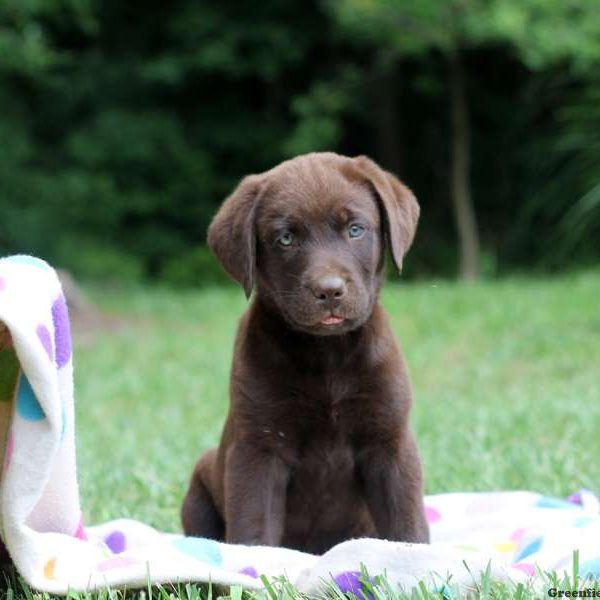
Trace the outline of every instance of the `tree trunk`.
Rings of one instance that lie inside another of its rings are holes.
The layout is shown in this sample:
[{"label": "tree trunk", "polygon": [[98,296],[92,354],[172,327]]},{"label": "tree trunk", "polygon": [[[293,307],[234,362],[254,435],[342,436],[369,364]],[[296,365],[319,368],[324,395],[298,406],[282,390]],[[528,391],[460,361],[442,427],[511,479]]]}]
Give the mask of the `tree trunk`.
[{"label": "tree trunk", "polygon": [[459,48],[451,53],[449,66],[451,102],[452,151],[451,156],[451,197],[460,246],[460,275],[463,280],[475,280],[479,275],[480,262],[479,239],[475,213],[471,196],[470,179],[469,173],[470,167],[470,134],[464,72]]},{"label": "tree trunk", "polygon": [[403,161],[401,145],[401,132],[397,94],[397,74],[400,68],[400,63],[387,63],[382,60],[378,60],[373,68],[372,90],[374,107],[374,118],[377,158],[379,162],[389,170],[398,175],[403,175]]}]

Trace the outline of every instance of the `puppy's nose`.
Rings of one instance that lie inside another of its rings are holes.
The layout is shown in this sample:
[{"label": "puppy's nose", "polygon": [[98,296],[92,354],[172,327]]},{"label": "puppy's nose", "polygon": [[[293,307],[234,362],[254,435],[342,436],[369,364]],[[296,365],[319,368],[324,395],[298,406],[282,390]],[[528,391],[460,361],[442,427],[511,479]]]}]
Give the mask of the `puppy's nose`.
[{"label": "puppy's nose", "polygon": [[343,279],[337,276],[327,276],[315,281],[311,287],[313,293],[317,300],[324,302],[327,302],[333,305],[337,305],[338,301],[346,294],[346,285]]}]

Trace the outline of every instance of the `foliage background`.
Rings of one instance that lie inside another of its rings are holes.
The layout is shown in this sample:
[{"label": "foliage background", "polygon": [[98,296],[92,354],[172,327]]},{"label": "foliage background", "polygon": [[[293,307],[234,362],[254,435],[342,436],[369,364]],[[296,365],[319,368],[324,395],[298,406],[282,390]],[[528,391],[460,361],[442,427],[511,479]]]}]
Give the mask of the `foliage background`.
[{"label": "foliage background", "polygon": [[581,0],[399,0],[235,1],[1,0],[0,5],[0,254],[19,251],[37,254],[84,277],[124,280],[151,278],[185,286],[222,280],[203,246],[206,228],[217,206],[243,175],[264,170],[297,153],[328,149],[352,155],[365,152],[406,180],[420,199],[424,218],[408,268],[410,276],[453,276],[459,269],[461,239],[454,224],[452,177],[457,136],[452,117],[452,60],[461,61],[468,131],[465,172],[479,245],[477,274],[492,275],[510,270],[553,270],[600,262],[600,4]]}]

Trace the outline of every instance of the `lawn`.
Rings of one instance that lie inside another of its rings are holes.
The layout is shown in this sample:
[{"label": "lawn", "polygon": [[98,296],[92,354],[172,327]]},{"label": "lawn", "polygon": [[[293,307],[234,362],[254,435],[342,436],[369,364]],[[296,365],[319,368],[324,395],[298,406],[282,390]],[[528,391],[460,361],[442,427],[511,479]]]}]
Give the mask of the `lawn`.
[{"label": "lawn", "polygon": [[[586,272],[549,279],[517,278],[468,285],[448,282],[428,282],[386,285],[383,300],[408,363],[414,391],[413,427],[422,453],[427,493],[472,490],[529,489],[562,497],[581,487],[598,489],[600,444],[600,272]],[[246,306],[242,291],[234,287],[187,292],[148,288],[122,290],[92,287],[89,294],[103,311],[113,316],[108,327],[76,334],[75,366],[79,472],[82,500],[88,524],[124,516],[139,519],[161,529],[179,531],[179,508],[193,464],[200,453],[217,443],[228,402],[228,375],[236,322]]]}]

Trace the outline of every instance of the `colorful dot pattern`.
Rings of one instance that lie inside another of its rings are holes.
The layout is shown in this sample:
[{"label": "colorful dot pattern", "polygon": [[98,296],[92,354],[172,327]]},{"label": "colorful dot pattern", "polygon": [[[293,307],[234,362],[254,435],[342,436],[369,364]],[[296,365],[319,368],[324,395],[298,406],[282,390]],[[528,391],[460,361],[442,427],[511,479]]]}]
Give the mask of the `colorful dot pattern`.
[{"label": "colorful dot pattern", "polygon": [[30,266],[47,271],[50,269],[49,265],[44,261],[40,259],[33,256],[27,255],[15,255],[5,259],[12,264],[14,264]]},{"label": "colorful dot pattern", "polygon": [[536,570],[534,565],[529,563],[518,563],[513,565],[513,569],[514,568],[524,573],[529,577],[534,577],[536,574]]},{"label": "colorful dot pattern", "polygon": [[[34,388],[39,388],[38,380],[31,373],[31,380],[23,373],[8,333],[0,331],[0,404],[15,401],[16,414],[27,423],[39,422],[46,418]],[[39,345],[36,355],[47,361],[58,371],[69,364],[72,357],[72,346],[67,303],[63,295],[59,295],[52,300],[50,308],[51,321],[31,324],[32,339]],[[505,555],[506,564],[530,577],[535,577],[537,561],[552,546],[543,535],[536,534],[530,529],[521,527],[511,530],[507,529],[505,536],[489,542],[486,549],[495,551],[495,556]],[[141,569],[146,567],[146,561],[128,556],[130,548],[137,547],[131,533],[125,528],[109,531],[103,538],[103,559],[95,564],[99,572],[128,569]],[[165,538],[165,543],[170,545],[169,551],[207,565],[226,569],[226,547],[212,540],[178,536]],[[543,512],[557,511],[564,515],[572,530],[582,530],[598,523],[599,514],[583,514],[587,496],[577,493],[569,497],[567,501],[544,496],[535,496],[530,506]],[[491,513],[504,508],[505,498],[498,494],[465,495],[462,515]],[[343,593],[351,594],[363,600],[371,598],[369,582],[365,582],[358,570],[345,570],[332,577]],[[446,514],[444,502],[438,505],[434,502],[425,506],[425,515],[432,528],[451,519],[462,517],[454,513]],[[57,581],[57,572],[68,571],[68,565],[59,554],[45,557],[42,569],[47,580]],[[580,568],[581,577],[600,578],[600,557],[594,552],[583,557]],[[15,430],[18,442],[23,443],[19,429],[14,427],[8,429],[4,455],[4,470],[10,468],[15,450]],[[33,257],[21,256],[12,258],[11,262],[49,271],[48,264]],[[76,527],[69,533],[71,542],[88,540],[82,515]],[[235,572],[257,579],[259,575],[257,568],[249,564]],[[64,438],[67,425],[67,406],[63,403],[61,438]],[[5,277],[0,277],[0,293],[10,291],[11,282]],[[464,542],[454,547],[473,550],[482,550],[481,546]]]},{"label": "colorful dot pattern", "polygon": [[536,504],[539,508],[562,509],[572,509],[576,508],[574,503],[560,499],[542,496],[539,499]]},{"label": "colorful dot pattern", "polygon": [[205,538],[177,537],[173,541],[174,547],[183,554],[189,557],[202,562],[216,566],[221,566],[223,559],[219,543]]},{"label": "colorful dot pattern", "polygon": [[[453,546],[458,550],[485,552],[493,551],[497,559],[530,577],[535,577],[538,572],[538,564],[541,560],[542,571],[555,568],[556,557],[552,558],[552,567],[543,568],[544,561],[557,552],[556,540],[552,537],[556,527],[564,527],[571,542],[561,540],[562,550],[565,554],[566,570],[570,567],[572,556],[571,544],[579,544],[586,537],[578,537],[577,531],[589,527],[597,536],[600,531],[600,512],[597,497],[588,490],[571,494],[567,500],[526,493],[518,502],[519,509],[514,514],[530,511],[549,526],[546,532],[540,524],[530,527],[519,527],[508,531],[505,538],[482,542],[474,530],[476,540],[472,543],[459,542]],[[438,524],[447,525],[450,519],[473,518],[476,523],[480,522],[482,514],[489,513],[492,520],[507,511],[507,502],[513,501],[520,492],[516,492],[514,496],[509,492],[504,493],[470,494],[472,501],[465,495],[464,503],[457,506],[425,505],[425,515],[434,532]],[[591,559],[582,562],[580,572],[584,576],[600,579],[600,556],[594,557],[595,551]],[[458,497],[462,494],[449,494]],[[581,510],[587,505],[587,511]],[[588,546],[586,559],[590,551]],[[448,514],[443,513],[448,507]]]},{"label": "colorful dot pattern", "polygon": [[593,559],[585,561],[580,567],[580,573],[583,578],[587,578],[600,579],[600,557],[598,557]]},{"label": "colorful dot pattern", "polygon": [[56,363],[57,368],[63,368],[69,361],[72,353],[70,327],[67,304],[62,293],[54,302],[51,309],[54,328]]},{"label": "colorful dot pattern", "polygon": [[120,554],[126,550],[126,541],[125,534],[121,531],[115,530],[106,537],[104,541],[107,545],[113,554]]},{"label": "colorful dot pattern", "polygon": [[116,556],[116,557],[102,561],[97,566],[97,570],[101,572],[128,568],[136,566],[140,566],[142,563],[137,559],[125,556]]},{"label": "colorful dot pattern", "polygon": [[259,575],[257,571],[254,567],[250,566],[246,567],[245,567],[238,572],[241,574],[246,575],[255,579],[256,579],[260,576]]},{"label": "colorful dot pattern", "polygon": [[533,540],[526,545],[523,549],[518,552],[514,559],[516,562],[520,562],[524,559],[540,551],[542,547],[543,543],[543,538],[539,537]]},{"label": "colorful dot pattern", "polygon": [[28,421],[39,421],[45,418],[45,415],[36,397],[33,389],[27,377],[22,373],[20,380],[17,396],[17,410],[19,415],[24,419]]},{"label": "colorful dot pattern", "polygon": [[362,579],[362,574],[358,571],[347,571],[336,574],[333,579],[335,583],[344,594],[351,594],[357,598],[364,600],[372,600],[374,597],[371,592],[366,591]]},{"label": "colorful dot pattern", "polygon": [[36,329],[36,333],[40,342],[46,353],[48,357],[51,362],[54,360],[53,353],[52,341],[50,333],[48,329],[44,324],[40,324]]},{"label": "colorful dot pattern", "polygon": [[582,515],[584,516],[577,517],[573,522],[572,526],[575,528],[583,528],[587,526],[595,521],[595,517],[593,517],[590,515]]},{"label": "colorful dot pattern", "polygon": [[425,506],[425,515],[426,519],[429,524],[435,523],[440,520],[441,516],[439,511],[438,510],[434,508],[429,506]]},{"label": "colorful dot pattern", "polygon": [[56,561],[56,557],[52,557],[45,563],[44,568],[44,575],[47,579],[52,580],[56,579],[55,575]]},{"label": "colorful dot pattern", "polygon": [[74,534],[74,537],[81,540],[85,540],[84,541],[88,539],[84,524],[84,520],[83,515],[81,515],[77,528]]}]

